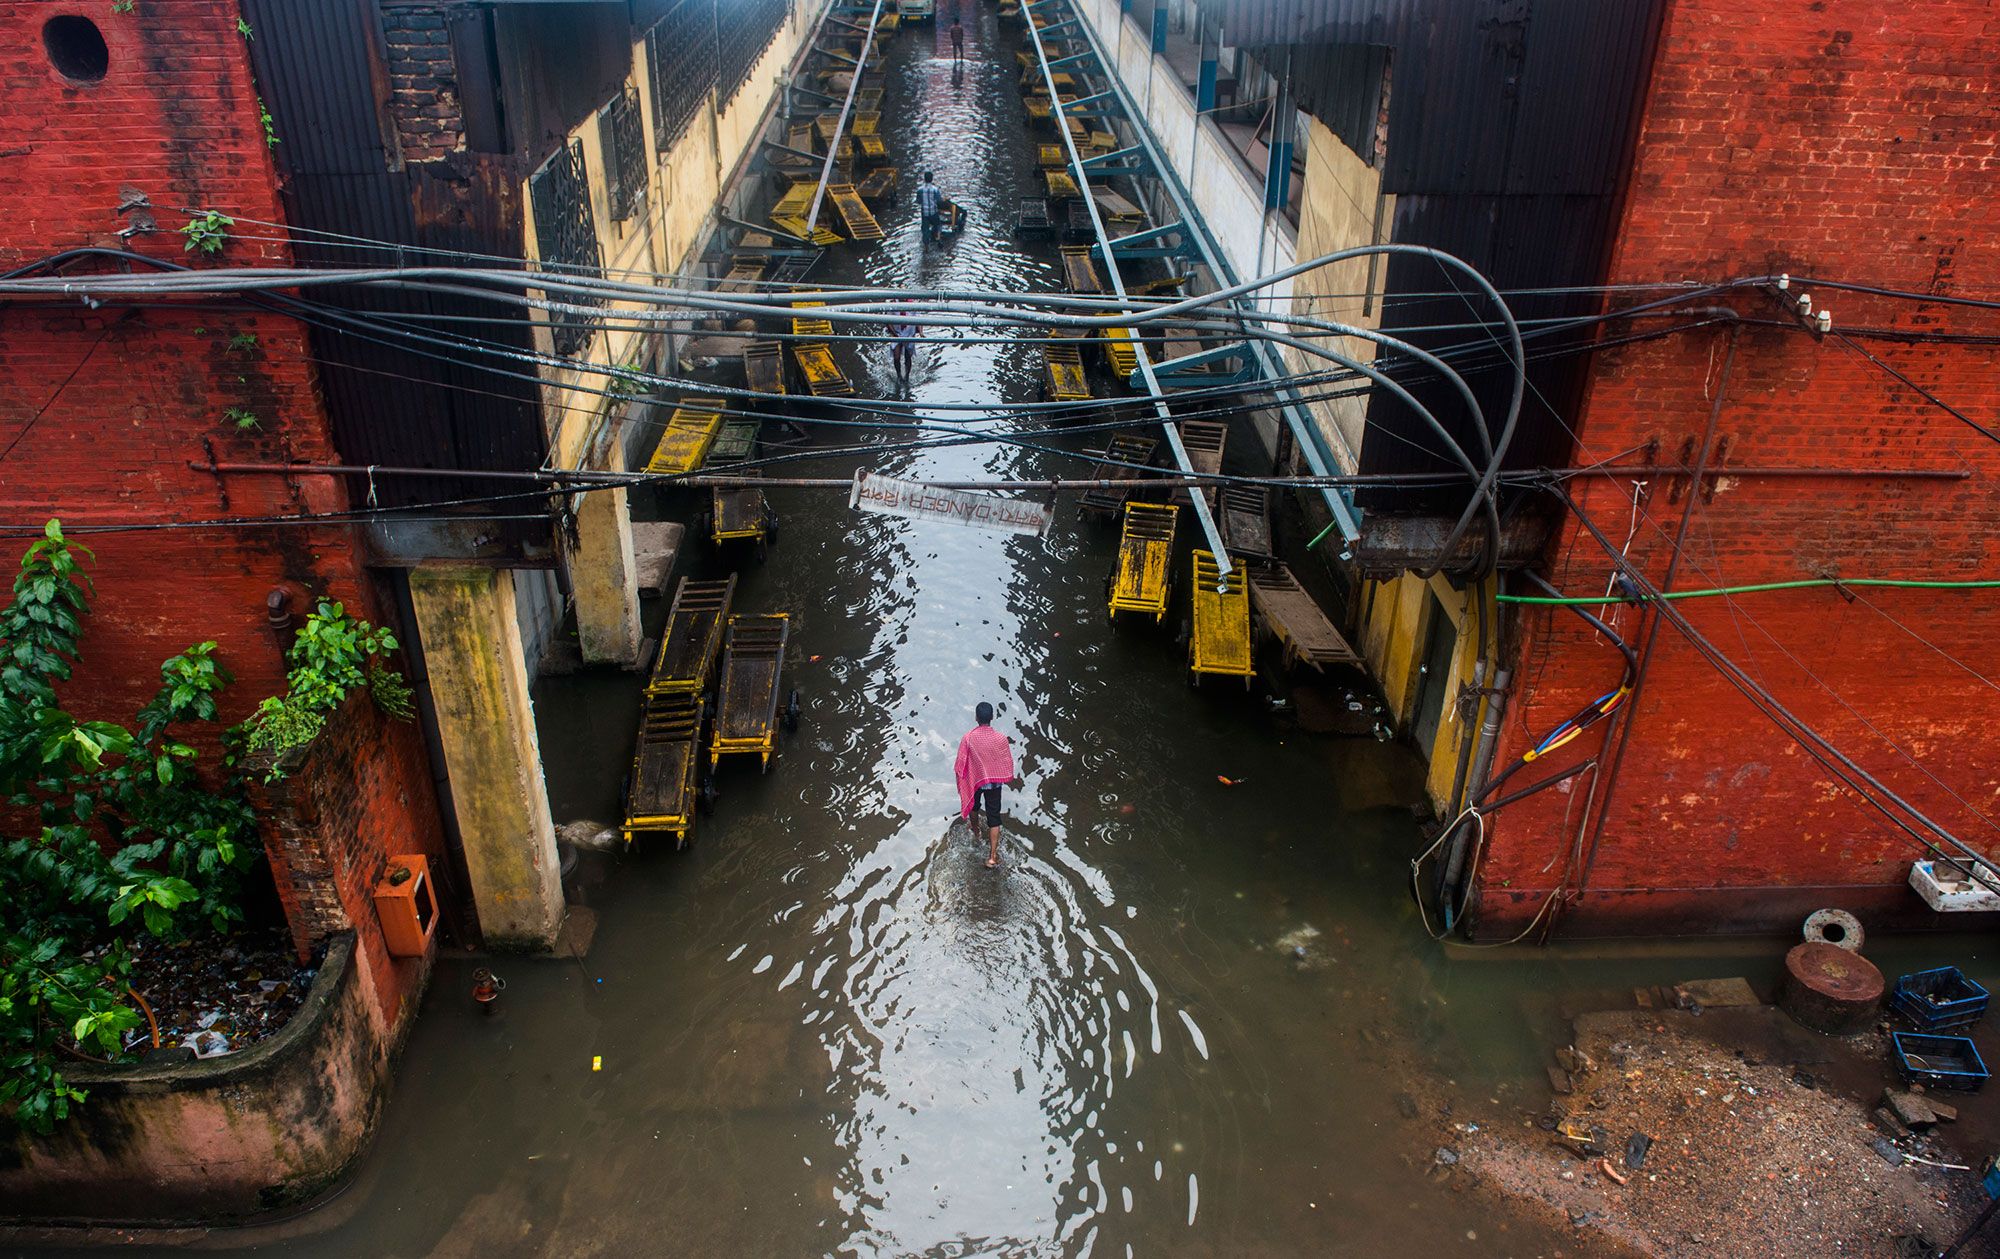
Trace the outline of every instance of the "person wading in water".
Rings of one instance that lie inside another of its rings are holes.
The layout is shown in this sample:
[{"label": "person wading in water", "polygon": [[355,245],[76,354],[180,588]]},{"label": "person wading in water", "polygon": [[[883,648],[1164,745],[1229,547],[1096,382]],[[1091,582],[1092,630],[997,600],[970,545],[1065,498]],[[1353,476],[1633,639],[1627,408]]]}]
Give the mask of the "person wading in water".
[{"label": "person wading in water", "polygon": [[990,703],[982,702],[976,706],[976,726],[961,739],[957,754],[955,772],[961,803],[961,815],[970,822],[975,806],[983,813],[990,846],[987,868],[999,866],[1000,825],[1002,816],[1002,787],[1014,783],[1016,774],[1010,739],[990,725],[995,711]]}]

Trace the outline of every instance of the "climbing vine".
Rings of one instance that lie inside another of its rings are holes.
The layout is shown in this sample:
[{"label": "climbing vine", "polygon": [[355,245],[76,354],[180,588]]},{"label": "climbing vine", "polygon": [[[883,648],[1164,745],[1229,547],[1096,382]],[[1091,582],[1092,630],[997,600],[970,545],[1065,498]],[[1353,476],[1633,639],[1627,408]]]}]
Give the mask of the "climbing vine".
[{"label": "climbing vine", "polygon": [[0,899],[8,910],[0,935],[0,1115],[33,1132],[48,1132],[86,1096],[64,1073],[64,1060],[82,1056],[117,1058],[140,1020],[129,990],[134,933],[173,939],[202,924],[221,931],[242,919],[243,876],[258,854],[253,818],[227,762],[208,768],[187,735],[217,719],[217,697],[230,682],[210,642],[198,644],[161,664],[159,689],[129,725],[80,719],[61,707],[55,687],[70,678],[89,609],[90,584],[79,560],[91,553],[67,540],[53,520],[23,557],[9,603],[0,613],[0,796],[17,816],[35,820],[0,833]]}]

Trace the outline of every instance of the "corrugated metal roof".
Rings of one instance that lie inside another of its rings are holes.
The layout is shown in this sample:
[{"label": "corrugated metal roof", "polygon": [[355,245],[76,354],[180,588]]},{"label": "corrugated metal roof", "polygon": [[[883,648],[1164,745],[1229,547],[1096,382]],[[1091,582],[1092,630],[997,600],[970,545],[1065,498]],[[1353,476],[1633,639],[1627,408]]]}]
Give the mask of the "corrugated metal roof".
[{"label": "corrugated metal roof", "polygon": [[[1293,90],[1303,109],[1322,120],[1356,152],[1372,157],[1385,69],[1389,118],[1382,184],[1397,199],[1390,240],[1436,247],[1468,260],[1502,289],[1600,284],[1615,205],[1664,0],[1197,0],[1206,15],[1223,23],[1225,42],[1244,48],[1268,68],[1291,65]],[[1370,405],[1371,428],[1360,456],[1364,473],[1432,471],[1447,465],[1427,427],[1402,405],[1378,393]],[[1477,300],[1398,300],[1397,292],[1433,292],[1450,287],[1433,262],[1399,257],[1386,267],[1387,327],[1465,323],[1488,314]],[[1532,394],[1507,464],[1525,468],[1564,460],[1571,440],[1561,421]],[[1530,372],[1537,391],[1566,415],[1576,402],[1582,357],[1539,362]],[[1516,315],[1527,318],[1595,309],[1589,297],[1511,298]],[[1412,390],[1455,430],[1469,423],[1452,394],[1418,379]],[[1507,374],[1486,371],[1472,380],[1491,418],[1504,415]],[[1460,343],[1468,333],[1410,333],[1430,348]],[[1402,493],[1394,506],[1407,510],[1412,496]],[[1471,432],[1454,434],[1471,449]]]},{"label": "corrugated metal roof", "polygon": [[[366,27],[371,10],[360,4],[296,4],[281,0],[243,0],[244,14],[258,34],[250,48],[260,93],[274,120],[288,217],[294,228],[294,253],[304,265],[342,265],[395,259],[394,245],[519,257],[522,241],[515,158],[477,156],[391,171],[376,117]],[[344,327],[337,315],[314,317],[311,339],[337,447],[346,462],[445,468],[508,469],[538,466],[545,450],[534,386],[468,367],[462,355],[386,344],[387,337]],[[454,331],[524,349],[531,341],[525,325],[508,311],[455,299],[372,290],[319,292],[314,300],[355,315],[448,313],[493,317],[491,325],[456,325]],[[396,504],[464,497],[463,481],[399,478],[376,485],[377,501]],[[412,263],[449,261],[414,249],[401,260]],[[313,232],[356,238],[339,242]]]}]

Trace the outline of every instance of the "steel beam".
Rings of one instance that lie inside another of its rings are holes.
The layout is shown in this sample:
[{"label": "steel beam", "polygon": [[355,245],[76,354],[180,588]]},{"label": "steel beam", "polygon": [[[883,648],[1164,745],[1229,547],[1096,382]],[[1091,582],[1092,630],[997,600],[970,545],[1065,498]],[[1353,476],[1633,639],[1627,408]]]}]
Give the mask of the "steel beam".
[{"label": "steel beam", "polygon": [[[1186,235],[1204,266],[1228,288],[1239,280],[1214,246],[1189,198],[1140,113],[1134,109],[1127,90],[1118,77],[1104,53],[1094,30],[1085,22],[1081,35],[1096,53],[1103,77],[1132,125],[1136,141],[1148,152],[1154,175],[1168,195],[1181,219],[1193,229]],[[1273,384],[1274,396],[1314,476],[1333,475],[1325,437],[1292,389],[1283,383],[1290,374],[1268,342],[1252,338],[1251,349],[1262,375]],[[1331,486],[1321,491],[1339,532],[1346,541],[1352,542],[1359,538],[1358,511],[1347,494]],[[1240,312],[1242,298],[1233,303]]]},{"label": "steel beam", "polygon": [[848,121],[852,113],[855,96],[865,72],[867,60],[874,48],[883,0],[875,0],[869,20],[867,36],[859,57],[852,60],[853,70],[848,90],[832,136],[828,139],[827,152],[806,220],[809,237],[817,226],[817,218],[821,209],[832,170]]},{"label": "steel beam", "polygon": [[[1050,99],[1053,122],[1082,195],[1101,257],[1111,258],[1110,239],[1089,188],[1089,180],[1067,123],[1066,110],[1055,87],[1042,31],[1031,21],[1027,23]],[[1165,439],[1182,473],[1194,471],[1174,418],[1164,398],[1163,392],[1143,343],[1134,340],[1138,373],[1151,399]],[[1203,494],[1192,491],[1187,497],[1218,567],[1218,579],[1224,579],[1234,568]],[[1130,302],[1119,268],[1114,264],[1106,267],[1108,281],[1120,302]]]},{"label": "steel beam", "polygon": [[[1143,154],[1143,150],[1135,145],[1090,157],[1083,158],[1083,166],[1089,170],[1097,170],[1105,164],[1135,155]],[[1073,103],[1070,108],[1076,108]]]}]

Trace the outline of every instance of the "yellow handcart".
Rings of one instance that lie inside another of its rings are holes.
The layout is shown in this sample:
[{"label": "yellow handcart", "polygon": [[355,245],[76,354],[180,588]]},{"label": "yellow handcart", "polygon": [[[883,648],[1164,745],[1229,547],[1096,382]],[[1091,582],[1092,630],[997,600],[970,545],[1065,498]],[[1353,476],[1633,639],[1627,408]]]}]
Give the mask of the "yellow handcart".
[{"label": "yellow handcart", "polygon": [[1141,502],[1127,502],[1125,506],[1118,556],[1109,584],[1108,610],[1113,619],[1122,611],[1151,613],[1157,621],[1165,616],[1170,588],[1169,569],[1178,516],[1177,507]]},{"label": "yellow handcart", "polygon": [[1247,691],[1253,674],[1248,594],[1240,567],[1233,569],[1225,580],[1214,555],[1205,549],[1193,552],[1191,601],[1192,611],[1189,641],[1191,682],[1206,674],[1241,677]]}]

